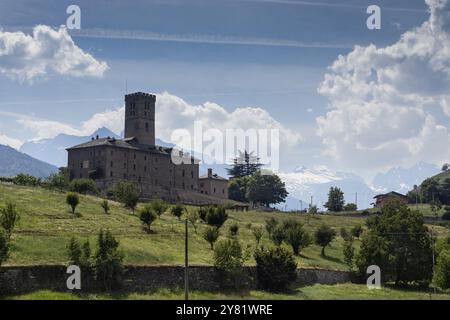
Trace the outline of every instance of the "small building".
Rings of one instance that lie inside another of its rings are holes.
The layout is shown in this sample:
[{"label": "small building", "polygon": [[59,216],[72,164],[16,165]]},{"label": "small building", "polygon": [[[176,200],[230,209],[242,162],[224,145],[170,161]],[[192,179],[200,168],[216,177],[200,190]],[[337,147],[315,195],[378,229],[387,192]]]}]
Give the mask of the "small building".
[{"label": "small building", "polygon": [[385,204],[386,204],[390,201],[395,200],[399,201],[402,203],[407,204],[408,202],[408,197],[404,195],[394,191],[391,191],[391,192],[384,194],[377,195],[374,197],[375,201],[374,207],[379,208],[383,208]]},{"label": "small building", "polygon": [[213,173],[212,169],[209,167],[207,175],[199,176],[199,193],[209,195],[226,199],[228,199],[228,180]]}]

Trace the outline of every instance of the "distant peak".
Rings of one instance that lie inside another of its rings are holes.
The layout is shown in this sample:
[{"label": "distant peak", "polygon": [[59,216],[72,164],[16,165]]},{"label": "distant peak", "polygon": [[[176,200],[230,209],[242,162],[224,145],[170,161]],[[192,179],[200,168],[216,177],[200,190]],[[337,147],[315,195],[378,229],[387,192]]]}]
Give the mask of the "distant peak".
[{"label": "distant peak", "polygon": [[112,137],[119,138],[119,136],[109,129],[105,127],[102,127],[98,129],[93,133],[92,132],[91,136],[96,136],[98,135],[100,137],[108,137],[108,136]]}]

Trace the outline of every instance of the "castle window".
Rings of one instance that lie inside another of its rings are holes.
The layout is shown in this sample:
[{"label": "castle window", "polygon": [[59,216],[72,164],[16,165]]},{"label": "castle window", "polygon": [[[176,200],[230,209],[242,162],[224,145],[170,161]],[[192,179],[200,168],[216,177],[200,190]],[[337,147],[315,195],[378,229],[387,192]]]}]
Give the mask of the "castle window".
[{"label": "castle window", "polygon": [[192,186],[191,184],[191,190],[195,189],[194,188],[193,184]]},{"label": "castle window", "polygon": [[113,177],[113,171],[110,171],[110,177]]},{"label": "castle window", "polygon": [[216,193],[216,188],[214,188],[214,193]]},{"label": "castle window", "polygon": [[114,152],[112,151],[111,150],[110,155],[113,156]]},{"label": "castle window", "polygon": [[136,159],[136,154],[134,154],[134,159]]},{"label": "castle window", "polygon": [[194,179],[194,171],[191,171],[191,178]]},{"label": "castle window", "polygon": [[182,177],[185,177],[185,170],[183,168],[182,173]]},{"label": "castle window", "polygon": [[144,172],[148,171],[147,170],[147,168],[148,167],[144,166]]},{"label": "castle window", "polygon": [[185,183],[183,181],[182,186],[182,188],[185,189]]},{"label": "castle window", "polygon": [[133,170],[136,171],[136,165],[134,163],[133,168]]},{"label": "castle window", "polygon": [[144,156],[144,161],[147,161],[147,156]]},{"label": "castle window", "polygon": [[128,178],[127,177],[126,173],[124,173],[123,176],[124,179]]},{"label": "castle window", "polygon": [[147,133],[149,130],[149,124],[147,123],[145,123],[145,129]]},{"label": "castle window", "polygon": [[223,189],[222,188],[222,193],[225,194],[225,190]]},{"label": "castle window", "polygon": [[112,169],[113,165],[113,161],[110,162],[110,166]]},{"label": "castle window", "polygon": [[124,169],[126,169],[126,163],[124,163]]}]

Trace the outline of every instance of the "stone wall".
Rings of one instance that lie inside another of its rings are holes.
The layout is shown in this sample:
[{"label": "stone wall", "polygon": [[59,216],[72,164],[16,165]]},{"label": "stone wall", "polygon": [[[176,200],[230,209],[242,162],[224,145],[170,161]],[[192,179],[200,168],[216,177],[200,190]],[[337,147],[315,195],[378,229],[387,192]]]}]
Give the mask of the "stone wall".
[{"label": "stone wall", "polygon": [[[18,267],[0,267],[0,294],[8,295],[41,290],[66,291],[66,282],[68,275],[64,266],[22,266]],[[159,288],[184,288],[184,268],[180,266],[128,266],[123,276],[123,290],[129,292],[144,292]],[[352,278],[350,272],[319,269],[298,269],[298,278],[295,286],[302,286],[314,284],[333,284],[351,282]],[[211,291],[218,290],[220,286],[217,280],[217,272],[214,267],[202,266],[190,266],[189,271],[189,289],[194,290]],[[95,291],[96,286],[90,274],[82,273],[82,291]],[[256,268],[246,266],[245,271],[249,276],[248,289],[257,289],[256,276]]]}]

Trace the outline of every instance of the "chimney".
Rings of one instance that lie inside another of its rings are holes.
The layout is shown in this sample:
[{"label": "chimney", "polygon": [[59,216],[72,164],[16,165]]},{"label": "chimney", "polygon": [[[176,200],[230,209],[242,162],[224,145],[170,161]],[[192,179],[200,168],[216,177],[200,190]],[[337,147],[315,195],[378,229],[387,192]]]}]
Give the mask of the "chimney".
[{"label": "chimney", "polygon": [[96,140],[100,139],[99,138],[99,135],[96,135]]},{"label": "chimney", "polygon": [[211,178],[213,173],[212,172],[212,168],[208,168],[208,178]]}]

